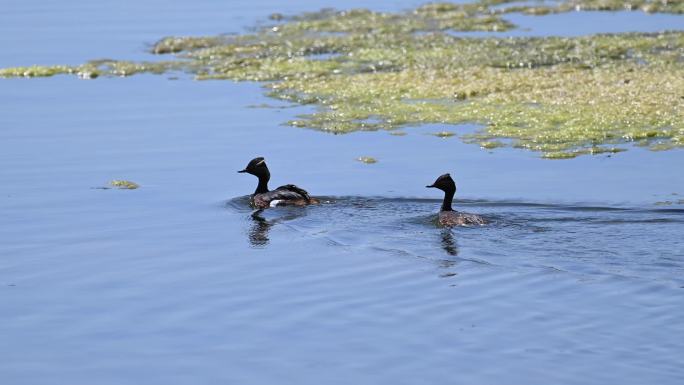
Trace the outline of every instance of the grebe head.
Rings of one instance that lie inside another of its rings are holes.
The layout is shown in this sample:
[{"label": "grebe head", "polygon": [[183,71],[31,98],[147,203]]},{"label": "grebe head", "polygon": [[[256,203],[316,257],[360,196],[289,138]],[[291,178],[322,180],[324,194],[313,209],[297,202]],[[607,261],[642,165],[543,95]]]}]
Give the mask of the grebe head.
[{"label": "grebe head", "polygon": [[260,179],[264,178],[266,180],[270,179],[270,173],[263,157],[258,157],[251,160],[248,164],[245,169],[238,171],[238,173],[248,173],[252,175],[256,176]]},{"label": "grebe head", "polygon": [[437,188],[445,192],[456,192],[456,185],[454,181],[448,173],[442,175],[438,177],[432,185],[425,186],[428,188]]}]

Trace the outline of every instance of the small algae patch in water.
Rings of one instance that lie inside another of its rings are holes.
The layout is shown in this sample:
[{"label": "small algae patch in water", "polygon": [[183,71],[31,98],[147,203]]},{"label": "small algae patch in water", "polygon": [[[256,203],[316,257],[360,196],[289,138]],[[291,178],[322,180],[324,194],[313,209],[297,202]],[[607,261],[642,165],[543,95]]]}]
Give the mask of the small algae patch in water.
[{"label": "small algae patch in water", "polygon": [[500,147],[504,147],[505,145],[506,144],[500,141],[483,141],[485,142],[480,142],[480,147],[484,149],[494,149]]},{"label": "small algae patch in water", "polygon": [[56,65],[52,66],[39,66],[17,67],[2,69],[0,69],[0,77],[48,77],[60,74],[70,74],[77,73],[77,67],[62,65]]},{"label": "small algae patch in water", "polygon": [[684,13],[684,2],[680,0],[631,0],[627,1],[621,0],[573,0],[565,1],[547,2],[539,1],[538,4],[514,5],[521,1],[515,0],[480,0],[481,4],[495,5],[510,4],[512,5],[497,9],[497,12],[506,13],[519,12],[531,15],[545,15],[551,13],[559,13],[573,11],[641,11],[649,13],[665,13],[680,14]]},{"label": "small algae patch in water", "polygon": [[441,131],[439,132],[433,133],[430,135],[436,136],[442,138],[447,138],[457,135],[453,132],[449,131]]},{"label": "small algae patch in water", "polygon": [[173,53],[195,49],[205,48],[215,46],[221,44],[225,39],[221,37],[166,37],[157,42],[152,49],[152,53],[157,54],[162,54]]},{"label": "small algae patch in water", "polygon": [[130,190],[137,189],[140,187],[137,183],[131,181],[125,180],[113,180],[108,184],[113,187],[120,189],[126,189]]},{"label": "small algae patch in water", "polygon": [[196,68],[194,63],[186,63],[179,61],[139,62],[124,61],[106,59],[102,60],[94,60],[81,65],[65,65],[43,66],[17,67],[0,69],[0,77],[48,77],[63,74],[73,74],[85,79],[93,79],[103,75],[124,77],[142,73],[163,74],[170,71],[179,70],[192,71]]},{"label": "small algae patch in water", "polygon": [[372,32],[382,34],[407,33],[419,31],[430,31],[452,29],[463,31],[502,31],[512,29],[514,25],[498,16],[491,13],[486,5],[477,3],[465,4],[435,3],[422,6],[408,12],[394,13],[375,12],[364,9],[356,9],[339,12],[330,9],[291,18],[290,22],[272,28],[276,31],[288,34],[304,31],[315,31],[357,33],[367,33]]},{"label": "small algae patch in water", "polygon": [[449,35],[448,31],[502,31],[515,27],[504,19],[506,13],[519,12],[541,15],[576,10],[634,10],[683,14],[684,1],[646,1],[576,0],[520,5],[508,0],[484,0],[467,4],[435,3],[398,13],[377,12],[361,9],[345,11],[326,10],[295,16],[277,15],[274,23],[246,35],[195,37],[165,37],[155,44],[151,51],[156,54],[174,54],[172,60],[141,63],[111,60],[92,61],[79,66],[41,66],[0,69],[0,77],[32,77],[73,74],[86,78],[184,71],[201,80],[219,79],[264,81],[269,96],[293,103],[314,105],[318,108],[287,123],[292,126],[309,128],[338,134],[356,131],[389,130],[432,123],[451,124],[475,123],[482,126],[477,132],[461,135],[461,139],[489,150],[505,146],[540,152],[545,159],[565,159],[583,155],[624,151],[620,146],[630,142],[656,151],[684,147],[684,32],[673,31],[654,34],[636,33],[566,38],[557,37],[517,38],[466,38]]},{"label": "small algae patch in water", "polygon": [[358,158],[357,159],[357,160],[363,163],[368,164],[373,164],[378,162],[375,158],[366,156],[362,156]]}]

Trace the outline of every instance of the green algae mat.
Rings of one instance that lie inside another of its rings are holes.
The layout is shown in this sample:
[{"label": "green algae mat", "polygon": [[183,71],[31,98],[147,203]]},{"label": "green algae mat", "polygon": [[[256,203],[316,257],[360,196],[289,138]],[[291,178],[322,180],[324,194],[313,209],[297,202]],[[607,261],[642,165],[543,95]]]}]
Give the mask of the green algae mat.
[{"label": "green algae mat", "polygon": [[586,10],[684,13],[684,0],[639,1],[583,0],[544,2],[521,6],[505,0],[484,0],[467,4],[431,3],[409,11],[388,13],[359,9],[346,11],[326,10],[294,16],[270,15],[271,24],[244,35],[199,37],[165,37],[155,44],[151,53],[170,56],[168,61],[142,62],[96,60],[77,66],[37,66],[0,69],[0,77],[42,77],[70,73],[90,80],[99,76],[128,76],[141,73],[187,72],[199,80],[221,79],[263,82],[271,97],[316,106],[315,111],[287,123],[292,126],[310,128],[333,133],[345,133],[362,130],[389,130],[429,123],[455,124],[480,123],[479,131],[461,136],[463,140],[488,148],[513,147],[539,151],[544,158],[563,159],[579,155],[624,151],[628,142],[658,151],[684,146],[684,32],[674,31],[652,34],[636,33],[574,37],[467,38],[449,34],[454,31],[505,31],[516,27],[504,18],[510,12],[538,15]]}]

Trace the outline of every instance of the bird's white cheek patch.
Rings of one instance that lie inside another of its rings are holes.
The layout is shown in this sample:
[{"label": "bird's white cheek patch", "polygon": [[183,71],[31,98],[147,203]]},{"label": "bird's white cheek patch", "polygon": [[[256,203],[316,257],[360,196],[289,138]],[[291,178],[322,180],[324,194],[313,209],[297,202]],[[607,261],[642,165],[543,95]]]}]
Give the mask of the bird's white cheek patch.
[{"label": "bird's white cheek patch", "polygon": [[275,207],[283,201],[281,200],[272,200],[269,205],[271,206],[269,207]]}]

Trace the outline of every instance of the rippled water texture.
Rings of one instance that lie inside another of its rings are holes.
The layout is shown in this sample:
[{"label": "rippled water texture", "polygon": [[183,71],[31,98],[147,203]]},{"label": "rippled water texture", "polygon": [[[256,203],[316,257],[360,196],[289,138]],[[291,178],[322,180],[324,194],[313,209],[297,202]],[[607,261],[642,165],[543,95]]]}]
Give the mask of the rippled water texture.
[{"label": "rippled water texture", "polygon": [[312,238],[325,240],[338,247],[382,251],[441,263],[454,264],[464,261],[509,268],[538,268],[567,273],[590,280],[608,276],[658,282],[675,288],[684,285],[684,265],[680,255],[682,250],[671,248],[673,239],[680,237],[684,218],[684,208],[620,207],[540,204],[515,201],[496,201],[470,200],[457,202],[457,210],[481,214],[490,222],[484,226],[467,226],[452,228],[438,228],[435,213],[441,202],[437,200],[396,198],[322,197],[324,204],[303,209],[292,207],[253,211],[248,204],[248,196],[229,201],[226,206],[243,213],[252,220],[248,233],[249,242],[255,247],[265,247],[270,244],[269,234],[272,228],[283,225],[290,232]]},{"label": "rippled water texture", "polygon": [[[370,131],[337,136],[279,125],[308,109],[266,99],[257,83],[198,82],[146,75],[133,78],[85,81],[69,77],[42,79],[0,79],[0,380],[3,385],[94,384],[680,384],[684,378],[684,188],[684,151],[651,152],[636,148],[624,153],[550,162],[518,149],[499,149],[493,154],[462,142],[457,137],[475,127],[433,125],[406,129],[405,137]],[[0,14],[0,66],[64,62],[77,63],[105,54],[123,58],[146,58],[145,45],[164,35],[239,32],[275,11],[293,13],[335,4],[311,0],[287,6],[279,2],[125,2],[107,3],[25,1],[8,3]],[[279,208],[255,213],[246,203],[257,182],[252,176],[237,173],[252,156],[266,156],[275,186],[293,182],[324,198],[324,204],[303,208]],[[423,187],[449,171],[458,185],[456,208],[488,217],[488,226],[445,229],[435,226],[440,192]],[[140,183],[139,190],[98,189],[116,178]],[[379,9],[410,8],[418,3],[386,1],[376,5]],[[428,134],[450,130],[457,136],[444,139]],[[360,155],[377,158],[375,165],[355,161]],[[267,104],[276,108],[247,108]]]}]

